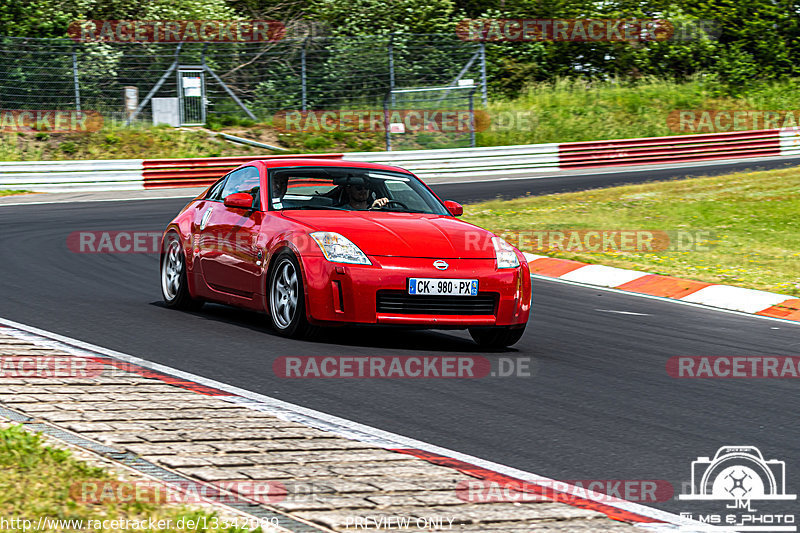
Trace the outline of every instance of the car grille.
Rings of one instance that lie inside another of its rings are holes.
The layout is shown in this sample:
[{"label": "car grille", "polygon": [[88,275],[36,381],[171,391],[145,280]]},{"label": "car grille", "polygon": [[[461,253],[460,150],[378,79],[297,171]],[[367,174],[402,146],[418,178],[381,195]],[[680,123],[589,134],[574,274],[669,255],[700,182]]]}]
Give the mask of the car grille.
[{"label": "car grille", "polygon": [[476,296],[409,295],[403,291],[385,290],[378,290],[376,308],[378,313],[405,314],[414,315],[418,314],[465,315],[494,315],[497,298],[497,293],[480,293]]}]

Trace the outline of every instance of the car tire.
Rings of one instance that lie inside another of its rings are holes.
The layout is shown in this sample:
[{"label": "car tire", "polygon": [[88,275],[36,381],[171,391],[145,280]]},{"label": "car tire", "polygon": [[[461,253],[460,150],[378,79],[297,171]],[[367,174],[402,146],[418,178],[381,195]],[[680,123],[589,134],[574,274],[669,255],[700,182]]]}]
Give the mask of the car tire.
[{"label": "car tire", "polygon": [[192,297],[188,285],[184,250],[179,237],[175,232],[169,232],[164,239],[160,262],[161,285],[162,295],[165,305],[169,308],[184,310],[196,310],[203,306],[203,302]]},{"label": "car tire", "polygon": [[511,346],[520,340],[523,335],[525,330],[524,324],[522,327],[481,327],[469,328],[469,332],[474,341],[480,346],[486,348],[502,348]]},{"label": "car tire", "polygon": [[273,328],[278,335],[293,338],[311,337],[318,329],[309,324],[306,316],[304,288],[302,275],[298,261],[294,254],[289,251],[285,251],[278,254],[272,264],[267,286],[268,296],[269,314]]}]

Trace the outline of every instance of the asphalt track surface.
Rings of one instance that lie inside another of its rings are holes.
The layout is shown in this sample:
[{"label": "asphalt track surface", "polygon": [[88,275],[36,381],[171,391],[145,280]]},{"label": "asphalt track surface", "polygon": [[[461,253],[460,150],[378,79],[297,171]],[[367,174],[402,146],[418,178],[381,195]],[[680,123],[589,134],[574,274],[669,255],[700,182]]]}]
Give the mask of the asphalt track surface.
[{"label": "asphalt track surface", "polygon": [[[800,355],[800,326],[708,309],[538,279],[534,279],[533,316],[523,339],[511,349],[487,357],[532,358],[533,376],[471,380],[289,380],[274,376],[271,363],[281,355],[482,355],[465,332],[409,331],[380,328],[338,328],[314,342],[282,339],[272,333],[264,316],[212,304],[196,313],[172,311],[161,306],[157,256],[141,254],[94,255],[69,252],[65,242],[70,231],[160,230],[186,201],[171,199],[144,201],[0,207],[0,295],[0,313],[2,317],[154,361],[266,395],[556,479],[665,479],[674,485],[677,494],[690,479],[691,462],[699,456],[711,456],[723,445],[755,445],[768,457],[787,461],[787,490],[797,493],[800,488],[800,426],[796,423],[800,399],[797,380],[677,380],[666,375],[665,362],[675,355]],[[720,504],[670,500],[653,506],[670,511],[720,512]],[[797,502],[781,502],[781,512],[797,512]]]},{"label": "asphalt track surface", "polygon": [[442,198],[464,203],[470,203],[496,198],[508,199],[532,195],[542,195],[609,187],[620,185],[662,180],[683,179],[702,176],[712,176],[738,172],[777,169],[797,166],[800,162],[796,156],[789,158],[772,158],[758,161],[746,160],[728,160],[724,162],[710,162],[688,163],[684,166],[669,168],[645,168],[641,166],[635,170],[623,167],[614,167],[598,169],[572,170],[561,175],[546,177],[537,177],[535,173],[529,176],[499,180],[498,179],[478,180],[467,183],[442,183],[431,186]]}]

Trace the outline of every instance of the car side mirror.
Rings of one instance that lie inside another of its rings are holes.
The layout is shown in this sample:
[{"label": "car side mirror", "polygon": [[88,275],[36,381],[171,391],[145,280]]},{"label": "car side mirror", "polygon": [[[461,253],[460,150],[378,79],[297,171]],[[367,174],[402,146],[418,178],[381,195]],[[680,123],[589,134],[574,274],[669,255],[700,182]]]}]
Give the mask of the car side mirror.
[{"label": "car side mirror", "polygon": [[463,215],[463,209],[462,205],[454,201],[447,200],[443,202],[445,206],[452,215],[457,217]]},{"label": "car side mirror", "polygon": [[235,193],[231,194],[224,198],[224,205],[231,208],[252,209],[254,201],[253,197],[249,193],[245,193]]}]

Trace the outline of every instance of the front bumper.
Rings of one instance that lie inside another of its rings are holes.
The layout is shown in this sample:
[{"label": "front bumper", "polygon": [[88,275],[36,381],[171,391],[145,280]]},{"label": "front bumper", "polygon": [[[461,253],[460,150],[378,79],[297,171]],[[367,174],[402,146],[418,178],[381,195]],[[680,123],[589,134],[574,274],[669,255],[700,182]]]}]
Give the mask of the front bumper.
[{"label": "front bumper", "polygon": [[[307,316],[312,323],[390,324],[412,326],[465,328],[475,326],[505,326],[524,325],[528,320],[530,310],[531,284],[528,266],[522,257],[518,269],[496,269],[494,259],[446,259],[450,266],[445,272],[433,267],[433,259],[371,256],[372,266],[331,263],[321,255],[307,255],[302,257]],[[378,291],[406,292],[409,277],[479,279],[479,295],[494,295],[495,304],[491,313],[467,314],[433,312],[429,313],[379,312],[377,308]]]}]

